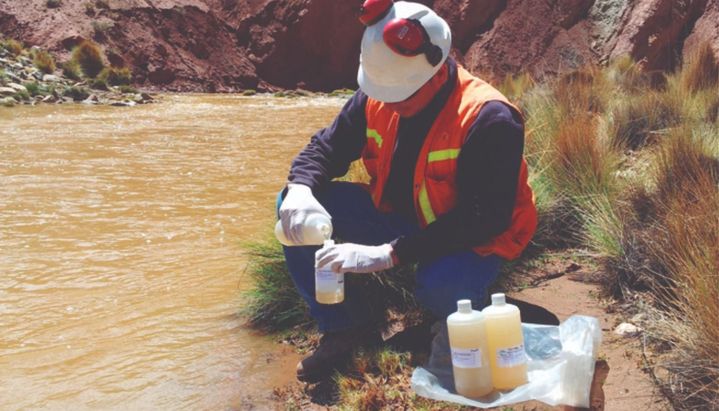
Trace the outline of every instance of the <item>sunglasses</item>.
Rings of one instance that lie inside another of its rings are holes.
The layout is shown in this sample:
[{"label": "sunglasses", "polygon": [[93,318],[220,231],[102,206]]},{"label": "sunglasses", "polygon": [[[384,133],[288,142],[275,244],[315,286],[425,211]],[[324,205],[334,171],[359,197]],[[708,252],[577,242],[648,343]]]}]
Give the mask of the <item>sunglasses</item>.
[{"label": "sunglasses", "polygon": [[[440,47],[432,43],[428,33],[419,20],[415,19],[395,18],[386,24],[383,30],[383,39],[386,45],[397,54],[408,57],[413,57],[422,54],[425,56],[429,64],[436,66],[442,61],[443,53]],[[393,0],[367,0],[360,9],[359,19],[364,25],[368,27],[376,23],[386,16],[393,4]]]}]

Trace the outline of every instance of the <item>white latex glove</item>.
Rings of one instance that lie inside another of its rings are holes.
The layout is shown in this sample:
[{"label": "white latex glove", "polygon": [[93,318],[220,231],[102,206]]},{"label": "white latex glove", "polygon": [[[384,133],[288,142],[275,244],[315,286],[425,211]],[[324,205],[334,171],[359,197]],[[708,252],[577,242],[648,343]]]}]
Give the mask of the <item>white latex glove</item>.
[{"label": "white latex glove", "polygon": [[304,244],[303,227],[308,216],[316,213],[323,214],[329,219],[331,218],[329,214],[325,209],[315,198],[310,187],[300,184],[288,184],[288,191],[283,201],[279,210],[279,214],[284,234],[289,241],[295,244]]},{"label": "white latex glove", "polygon": [[377,246],[369,246],[350,243],[345,243],[322,248],[315,253],[316,267],[329,267],[334,273],[344,273],[348,272],[357,273],[368,273],[385,270],[393,267],[394,263],[391,254],[394,248],[389,244],[385,244]]}]

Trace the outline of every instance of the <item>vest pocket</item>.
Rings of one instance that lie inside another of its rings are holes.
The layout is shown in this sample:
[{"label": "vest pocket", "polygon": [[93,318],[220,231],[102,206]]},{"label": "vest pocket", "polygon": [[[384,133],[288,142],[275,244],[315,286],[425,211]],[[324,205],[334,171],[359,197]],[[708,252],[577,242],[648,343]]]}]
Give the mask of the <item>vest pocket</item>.
[{"label": "vest pocket", "polygon": [[446,176],[442,179],[437,179],[427,175],[426,182],[428,195],[434,215],[437,217],[447,212],[455,206],[456,202],[456,187],[453,178]]}]

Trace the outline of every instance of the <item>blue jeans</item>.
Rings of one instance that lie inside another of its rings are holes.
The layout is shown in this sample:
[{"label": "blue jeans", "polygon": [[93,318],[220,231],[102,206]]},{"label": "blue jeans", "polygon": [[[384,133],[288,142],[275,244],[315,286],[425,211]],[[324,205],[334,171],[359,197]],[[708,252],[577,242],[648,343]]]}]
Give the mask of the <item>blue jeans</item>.
[{"label": "blue jeans", "polygon": [[[488,288],[496,280],[502,261],[500,257],[493,255],[482,257],[471,251],[467,251],[441,257],[429,263],[419,265],[416,274],[416,285],[415,296],[418,302],[441,320],[456,310],[456,301],[462,299],[471,299],[476,310],[486,305]],[[332,216],[333,237],[340,237],[342,241],[368,245],[379,245],[390,242],[401,235],[407,235],[420,230],[417,225],[409,222],[398,214],[381,212],[376,209],[368,193],[355,183],[333,182],[325,190],[315,193],[317,199]],[[292,279],[300,294],[309,306],[311,316],[317,321],[320,331],[329,332],[352,328],[364,325],[369,321],[364,301],[348,286],[345,291],[345,301],[339,304],[325,305],[316,302],[314,292],[314,253],[320,247],[312,246],[284,247],[286,262]],[[277,209],[281,206],[284,190],[277,197]]]}]

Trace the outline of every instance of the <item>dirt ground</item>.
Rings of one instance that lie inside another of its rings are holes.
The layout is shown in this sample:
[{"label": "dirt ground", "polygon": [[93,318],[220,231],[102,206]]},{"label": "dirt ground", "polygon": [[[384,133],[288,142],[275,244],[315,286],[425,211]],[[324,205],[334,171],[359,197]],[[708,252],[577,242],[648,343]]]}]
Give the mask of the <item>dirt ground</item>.
[{"label": "dirt ground", "polygon": [[[653,383],[651,377],[642,370],[644,361],[642,354],[641,336],[625,337],[614,333],[615,328],[622,322],[629,321],[630,315],[616,302],[603,296],[597,280],[598,273],[591,265],[573,261],[571,256],[559,255],[544,260],[540,264],[521,274],[521,284],[514,284],[511,288],[516,289],[507,293],[512,298],[547,309],[562,321],[575,314],[593,316],[600,320],[602,331],[602,341],[596,367],[591,396],[591,410],[624,411],[648,411],[670,410],[670,406]],[[288,354],[271,361],[286,373],[276,387],[274,393],[268,396],[276,399],[276,409],[330,410],[338,407],[319,404],[313,393],[319,388],[306,386],[296,381],[287,383],[287,375],[294,375],[294,362],[298,357],[296,353]],[[539,402],[527,402],[497,409],[502,411],[515,410],[575,410],[571,407],[551,407]],[[241,409],[261,409],[248,402],[242,405]]]}]

